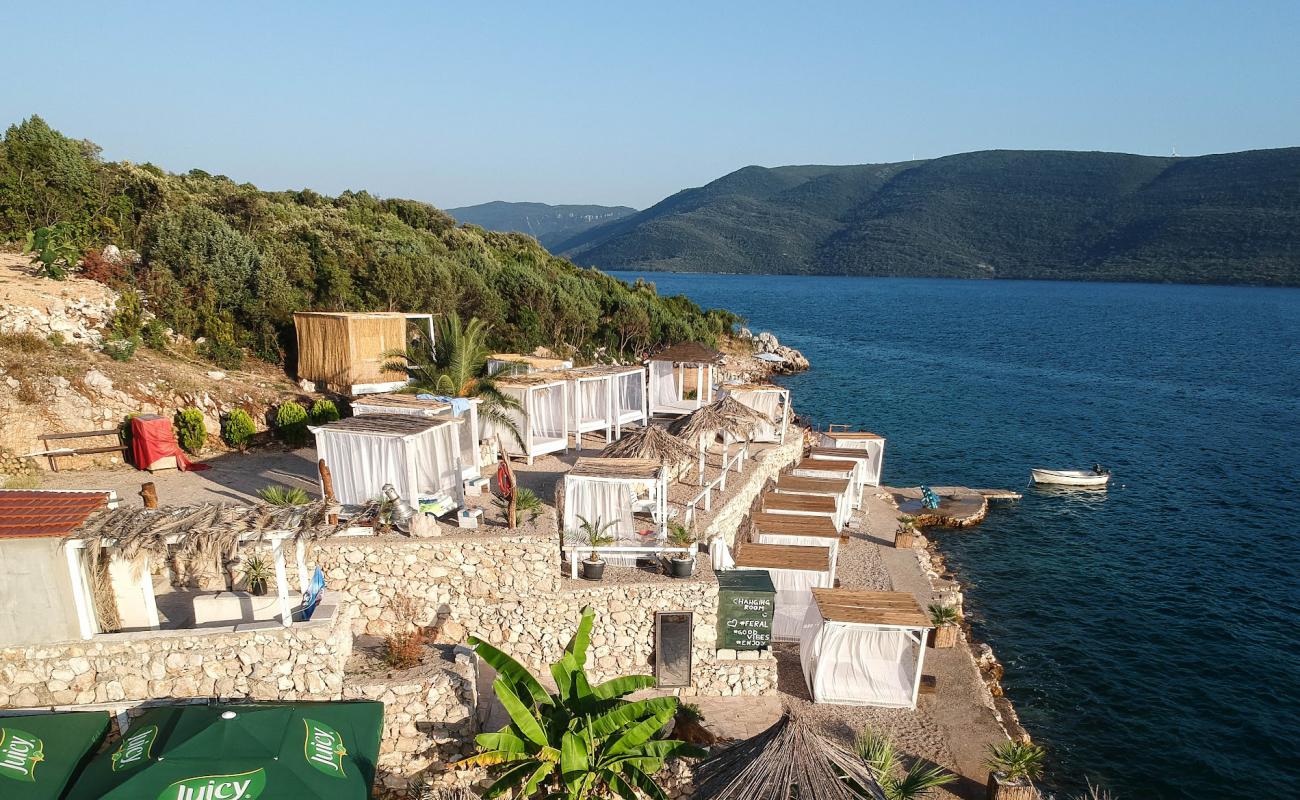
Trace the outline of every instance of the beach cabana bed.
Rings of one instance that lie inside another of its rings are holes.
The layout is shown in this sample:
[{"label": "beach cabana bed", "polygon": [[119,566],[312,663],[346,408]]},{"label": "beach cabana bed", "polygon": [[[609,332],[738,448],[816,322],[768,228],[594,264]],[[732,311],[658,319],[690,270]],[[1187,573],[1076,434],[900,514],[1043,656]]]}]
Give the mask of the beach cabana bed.
[{"label": "beach cabana bed", "polygon": [[743,544],[734,558],[736,569],[765,570],[769,572],[776,594],[772,634],[774,640],[799,642],[803,624],[813,600],[811,590],[815,588],[833,588],[835,577],[831,564],[829,548],[755,543],[748,542]]},{"label": "beach cabana bed", "polygon": [[824,518],[778,514],[760,511],[751,514],[751,541],[757,543],[830,548],[832,573],[837,563],[840,536],[830,520]]},{"label": "beach cabana bed", "polygon": [[[830,430],[819,434],[820,447],[840,451],[859,451],[865,454],[866,463],[864,467],[863,481],[864,485],[879,486],[883,470],[883,457],[886,441],[884,437],[874,433],[856,431]],[[833,430],[838,426],[831,426]]]},{"label": "beach cabana bed", "polygon": [[851,484],[850,497],[853,508],[860,508],[862,503],[861,484],[859,480],[860,468],[858,459],[832,459],[823,457],[814,459],[811,456],[803,459],[793,467],[790,474],[797,477],[822,478],[849,480]]},{"label": "beach cabana bed", "polygon": [[739,402],[759,412],[772,421],[757,426],[751,438],[753,442],[784,443],[791,412],[789,390],[772,384],[757,384],[731,383],[720,386],[720,394],[734,398]]},{"label": "beach cabana bed", "polygon": [[401,503],[412,513],[419,511],[422,503],[463,504],[462,465],[457,427],[463,420],[450,416],[425,417],[406,414],[364,414],[309,428],[315,437],[317,453],[330,470],[335,497],[341,504],[362,505],[380,497],[386,485],[391,485]]},{"label": "beach cabana bed", "polygon": [[431,314],[411,314],[395,312],[294,312],[294,321],[297,343],[297,376],[325,388],[349,395],[388,392],[399,389],[409,382],[406,371],[385,370],[392,352],[405,352],[413,335],[425,339],[428,347],[433,347],[433,323]]},{"label": "beach cabana bed", "polygon": [[766,513],[780,515],[805,516],[829,519],[837,532],[843,528],[843,505],[834,497],[823,495],[783,493],[770,492],[761,497],[761,510]]},{"label": "beach cabana bed", "polygon": [[564,475],[562,523],[573,576],[577,578],[578,562],[589,555],[593,548],[584,545],[583,520],[600,527],[614,523],[605,533],[614,539],[612,544],[596,549],[602,558],[616,565],[634,566],[638,557],[682,550],[666,547],[668,510],[667,469],[655,460],[626,458],[579,458],[572,469]]},{"label": "beach cabana bed", "polygon": [[568,450],[569,415],[568,384],[562,375],[541,372],[498,379],[495,383],[497,390],[518,402],[520,409],[503,409],[518,430],[522,443],[517,440],[513,432],[501,424],[487,424],[487,435],[498,437],[507,455],[526,459],[530,465],[537,456]]},{"label": "beach cabana bed", "polygon": [[646,422],[648,414],[645,386],[646,372],[645,367],[629,366],[594,366],[565,372],[570,399],[570,416],[569,425],[575,435],[575,446],[580,452],[582,435],[594,431],[604,431],[606,444],[621,437],[623,426]]},{"label": "beach cabana bed", "polygon": [[368,395],[351,403],[353,414],[358,416],[370,414],[402,414],[432,418],[450,415],[464,419],[457,427],[463,478],[467,479],[480,476],[482,470],[480,444],[481,440],[478,413],[478,408],[481,401],[477,398],[441,398],[425,395],[384,393],[373,395]]},{"label": "beach cabana bed", "polygon": [[808,609],[800,641],[800,658],[807,686],[815,703],[915,708],[921,679],[928,632],[932,625],[910,592],[875,592],[817,588],[812,590],[814,602]]},{"label": "beach cabana bed", "polygon": [[809,495],[825,496],[834,498],[839,508],[839,519],[838,524],[841,529],[847,524],[852,515],[853,503],[853,482],[847,478],[831,478],[807,477],[790,474],[783,474],[778,476],[771,491],[778,494]]},{"label": "beach cabana bed", "polygon": [[649,410],[651,415],[682,416],[713,402],[714,396],[715,366],[721,362],[723,356],[718,351],[698,343],[683,343],[668,347],[648,359]]}]

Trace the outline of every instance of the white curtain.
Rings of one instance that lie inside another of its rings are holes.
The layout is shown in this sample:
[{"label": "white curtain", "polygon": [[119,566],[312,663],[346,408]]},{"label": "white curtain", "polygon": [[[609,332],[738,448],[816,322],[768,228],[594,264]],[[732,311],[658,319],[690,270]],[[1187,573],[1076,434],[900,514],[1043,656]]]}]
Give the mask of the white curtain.
[{"label": "white curtain", "polygon": [[[772,580],[776,593],[772,633],[774,638],[783,641],[801,641],[804,622],[810,605],[815,605],[811,590],[815,588],[833,588],[834,575],[829,571],[765,568]],[[743,567],[739,569],[760,569],[755,567]]]},{"label": "white curtain", "polygon": [[755,426],[753,441],[762,442],[778,442],[780,437],[780,426],[782,419],[781,398],[783,393],[776,391],[739,391],[730,395],[737,401],[763,414],[774,422],[770,423],[761,423]]},{"label": "white curtain", "polygon": [[536,387],[529,390],[527,404],[531,432],[534,439],[564,439],[566,435],[565,414],[565,391],[563,385]]},{"label": "white curtain", "polygon": [[724,538],[720,535],[714,537],[709,544],[709,549],[712,565],[715,571],[719,571],[728,570],[736,568],[736,563]]},{"label": "white curtain", "polygon": [[838,623],[824,623],[814,603],[805,618],[800,643],[801,660],[808,688],[815,702],[854,705],[870,705],[911,707],[917,657],[914,643],[905,629],[881,629]]},{"label": "white curtain", "polygon": [[674,363],[666,361],[651,361],[649,365],[653,393],[652,398],[656,405],[669,408],[674,408],[680,405],[678,389],[674,372]]},{"label": "white curtain", "polygon": [[618,386],[615,397],[618,404],[616,412],[620,418],[630,414],[640,415],[643,411],[645,392],[645,373],[638,371],[617,376]]},{"label": "white curtain", "polygon": [[[604,533],[615,541],[609,546],[635,547],[653,545],[657,540],[653,537],[644,540],[639,534],[633,514],[633,494],[631,486],[626,482],[599,480],[584,480],[578,476],[565,480],[564,513],[564,527],[566,544],[584,544],[585,532],[581,531],[582,517],[598,528],[612,522],[616,524]],[[603,554],[603,558],[611,564],[622,566],[634,566],[637,554]],[[578,557],[585,558],[587,554],[580,552]]]},{"label": "white curtain", "polygon": [[610,391],[610,379],[603,378],[598,380],[573,381],[572,385],[576,393],[575,399],[576,421],[584,426],[598,423],[602,428],[606,423],[609,411]]},{"label": "white curtain", "polygon": [[379,497],[384,484],[392,484],[399,495],[411,508],[417,507],[419,490],[413,481],[415,472],[408,458],[405,441],[397,437],[334,432],[321,428],[314,428],[318,457],[324,459],[331,472],[335,494],[339,502],[351,505],[360,505]]}]

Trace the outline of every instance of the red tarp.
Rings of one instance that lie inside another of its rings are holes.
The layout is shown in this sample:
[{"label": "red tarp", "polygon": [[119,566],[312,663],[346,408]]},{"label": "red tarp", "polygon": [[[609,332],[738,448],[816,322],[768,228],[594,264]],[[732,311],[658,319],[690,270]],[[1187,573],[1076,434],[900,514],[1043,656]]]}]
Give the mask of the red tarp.
[{"label": "red tarp", "polygon": [[176,441],[171,421],[157,415],[139,415],[131,419],[131,441],[133,462],[138,469],[147,469],[160,460],[171,456],[175,456],[177,469],[182,471],[204,469],[205,465],[191,465]]}]

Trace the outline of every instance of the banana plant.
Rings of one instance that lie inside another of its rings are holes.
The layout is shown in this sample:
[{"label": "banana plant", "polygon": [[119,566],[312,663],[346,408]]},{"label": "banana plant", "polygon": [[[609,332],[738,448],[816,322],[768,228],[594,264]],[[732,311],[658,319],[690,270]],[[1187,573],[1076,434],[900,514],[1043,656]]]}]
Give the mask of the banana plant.
[{"label": "banana plant", "polygon": [[486,767],[495,781],[481,796],[492,799],[513,791],[515,797],[548,800],[590,800],[611,797],[635,800],[645,797],[660,800],[668,798],[652,777],[670,758],[703,757],[705,752],[680,740],[660,738],[661,732],[677,711],[679,701],[673,696],[634,701],[625,700],[630,693],[656,685],[654,677],[643,675],[622,676],[593,686],[586,676],[586,660],[594,618],[592,609],[584,608],[576,633],[566,647],[563,656],[549,667],[558,690],[549,693],[528,670],[507,654],[474,636],[468,640],[481,658],[499,673],[492,687],[511,720],[502,730],[476,736],[480,752],[457,763],[461,767]]}]

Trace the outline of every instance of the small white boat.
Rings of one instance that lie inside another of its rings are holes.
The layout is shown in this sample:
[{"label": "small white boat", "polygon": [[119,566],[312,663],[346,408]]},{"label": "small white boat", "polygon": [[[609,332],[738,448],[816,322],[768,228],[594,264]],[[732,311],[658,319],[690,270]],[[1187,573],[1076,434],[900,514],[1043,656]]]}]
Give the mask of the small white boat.
[{"label": "small white boat", "polygon": [[1110,479],[1110,473],[1104,470],[1061,470],[1037,468],[1031,468],[1031,478],[1034,483],[1086,487],[1105,487]]}]

